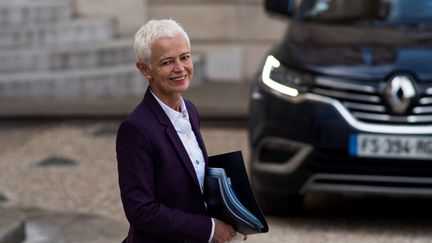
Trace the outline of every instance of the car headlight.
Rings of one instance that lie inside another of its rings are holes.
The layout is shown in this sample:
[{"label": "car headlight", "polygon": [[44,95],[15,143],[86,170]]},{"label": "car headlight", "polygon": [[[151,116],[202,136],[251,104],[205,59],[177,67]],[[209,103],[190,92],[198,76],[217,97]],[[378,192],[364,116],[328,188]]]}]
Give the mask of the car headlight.
[{"label": "car headlight", "polygon": [[262,82],[267,86],[281,93],[294,97],[298,95],[299,93],[307,91],[309,87],[313,84],[313,80],[310,76],[298,73],[285,67],[273,56],[269,55],[266,60],[262,73]]}]

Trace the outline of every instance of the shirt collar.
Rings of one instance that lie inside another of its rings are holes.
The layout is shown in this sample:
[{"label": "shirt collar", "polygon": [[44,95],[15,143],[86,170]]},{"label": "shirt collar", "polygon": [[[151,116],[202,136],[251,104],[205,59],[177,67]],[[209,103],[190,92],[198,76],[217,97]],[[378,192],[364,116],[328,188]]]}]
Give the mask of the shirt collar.
[{"label": "shirt collar", "polygon": [[182,97],[180,97],[180,108],[181,112],[179,112],[175,110],[168,106],[164,103],[153,93],[151,89],[150,90],[151,94],[153,95],[164,111],[170,120],[172,124],[175,124],[175,122],[179,117],[188,118],[188,114],[185,103]]}]

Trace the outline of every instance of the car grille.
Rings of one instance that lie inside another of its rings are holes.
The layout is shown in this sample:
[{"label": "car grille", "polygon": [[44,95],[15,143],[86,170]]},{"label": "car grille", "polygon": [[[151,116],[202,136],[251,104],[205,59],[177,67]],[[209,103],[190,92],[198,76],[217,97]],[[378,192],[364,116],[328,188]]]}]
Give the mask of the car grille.
[{"label": "car grille", "polygon": [[407,110],[406,114],[398,115],[392,114],[391,110],[386,102],[384,93],[385,87],[385,83],[374,83],[324,77],[321,76],[316,78],[315,86],[311,90],[312,93],[332,98],[340,101],[347,110],[358,120],[371,123],[390,124],[412,124],[410,125],[432,123],[432,88],[425,89],[423,86],[419,87],[426,91],[420,93],[419,99],[414,101],[416,103]]}]

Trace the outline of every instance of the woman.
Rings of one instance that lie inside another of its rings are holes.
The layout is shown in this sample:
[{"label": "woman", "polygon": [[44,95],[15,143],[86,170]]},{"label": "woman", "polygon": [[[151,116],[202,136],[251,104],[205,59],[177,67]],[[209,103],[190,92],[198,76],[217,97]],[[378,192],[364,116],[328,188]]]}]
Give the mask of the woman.
[{"label": "woman", "polygon": [[128,243],[159,242],[222,242],[231,240],[236,234],[232,227],[217,219],[213,219],[206,215],[206,207],[202,195],[207,156],[204,144],[199,131],[199,120],[196,107],[190,102],[180,97],[188,87],[193,75],[193,65],[191,57],[189,36],[174,20],[151,20],[140,28],[136,34],[134,46],[137,68],[148,81],[149,85],[143,100],[119,127],[116,146],[121,197],[126,215],[130,225],[128,235],[124,242]]}]

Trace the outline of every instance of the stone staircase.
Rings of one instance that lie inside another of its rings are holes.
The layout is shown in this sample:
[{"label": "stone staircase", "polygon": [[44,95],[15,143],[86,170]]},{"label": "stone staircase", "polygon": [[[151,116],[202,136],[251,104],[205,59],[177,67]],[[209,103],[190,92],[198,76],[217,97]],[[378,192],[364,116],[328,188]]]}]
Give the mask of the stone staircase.
[{"label": "stone staircase", "polygon": [[128,229],[128,225],[124,223],[104,217],[96,215],[88,214],[65,212],[53,212],[37,209],[23,209],[16,208],[0,207],[0,243],[94,243],[118,243],[123,239]]},{"label": "stone staircase", "polygon": [[134,57],[132,47],[132,38],[123,39],[119,37],[115,19],[107,18],[88,19],[74,17],[71,2],[67,0],[0,0],[0,103],[26,100],[30,102],[34,100],[51,102],[55,100],[62,101],[66,100],[73,101],[109,99],[123,97],[142,96],[147,84],[134,66]]}]

